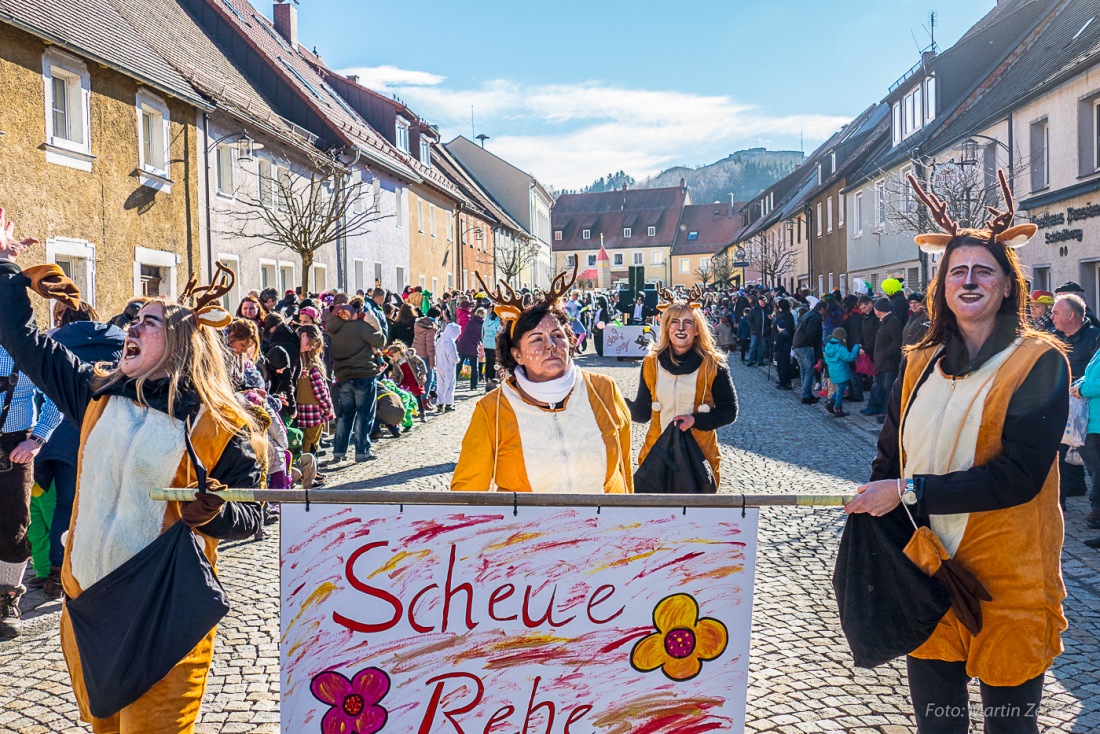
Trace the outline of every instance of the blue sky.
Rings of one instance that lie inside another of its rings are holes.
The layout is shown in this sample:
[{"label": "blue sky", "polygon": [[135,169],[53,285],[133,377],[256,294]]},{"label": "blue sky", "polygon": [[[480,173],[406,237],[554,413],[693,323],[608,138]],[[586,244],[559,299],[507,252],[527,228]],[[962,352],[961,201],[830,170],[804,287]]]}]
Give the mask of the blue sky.
[{"label": "blue sky", "polygon": [[428,0],[413,3],[354,0],[303,1],[299,9],[300,39],[308,47],[316,46],[330,68],[359,74],[367,86],[399,96],[422,117],[440,126],[444,140],[471,133],[470,108],[473,104],[477,132],[491,136],[486,147],[557,188],[580,188],[601,175],[621,169],[640,179],[674,165],[704,165],[742,148],[798,149],[801,131],[807,153],[841,125],[884,95],[889,85],[918,60],[917,45],[927,46],[928,11],[937,10],[936,41],[945,49],[995,5],[995,0],[952,0],[938,7],[927,0],[744,0],[677,2],[578,0],[538,3],[516,0],[457,3]]}]

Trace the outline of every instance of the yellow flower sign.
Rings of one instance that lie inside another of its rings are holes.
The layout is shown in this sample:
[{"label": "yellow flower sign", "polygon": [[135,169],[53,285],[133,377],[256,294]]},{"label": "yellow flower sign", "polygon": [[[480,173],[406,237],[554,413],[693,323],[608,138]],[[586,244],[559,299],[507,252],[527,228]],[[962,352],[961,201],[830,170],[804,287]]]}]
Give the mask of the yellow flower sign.
[{"label": "yellow flower sign", "polygon": [[660,668],[665,676],[674,681],[688,681],[700,673],[703,662],[717,659],[725,651],[728,641],[727,629],[723,623],[713,618],[699,618],[699,607],[694,597],[681,593],[666,597],[654,608],[653,619],[656,632],[645,637],[636,644],[631,653],[631,666],[641,672],[650,672]]}]

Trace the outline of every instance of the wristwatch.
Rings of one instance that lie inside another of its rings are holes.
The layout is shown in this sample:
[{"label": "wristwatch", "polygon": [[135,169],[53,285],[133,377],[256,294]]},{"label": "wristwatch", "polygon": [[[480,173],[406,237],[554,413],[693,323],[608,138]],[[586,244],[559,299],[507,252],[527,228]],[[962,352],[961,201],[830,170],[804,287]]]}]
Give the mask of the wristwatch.
[{"label": "wristwatch", "polygon": [[900,494],[901,501],[908,506],[916,505],[919,499],[916,492],[914,480],[909,478],[904,481],[904,487],[901,489]]},{"label": "wristwatch", "polygon": [[47,442],[47,440],[39,436],[31,436],[31,440],[35,442],[40,448],[44,446]]}]

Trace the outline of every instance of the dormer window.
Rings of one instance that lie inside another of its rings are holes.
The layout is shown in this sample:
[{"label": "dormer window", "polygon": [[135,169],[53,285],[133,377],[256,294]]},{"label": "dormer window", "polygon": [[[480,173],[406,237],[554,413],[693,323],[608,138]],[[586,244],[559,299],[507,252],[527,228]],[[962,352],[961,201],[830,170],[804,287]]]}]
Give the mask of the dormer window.
[{"label": "dormer window", "polygon": [[410,150],[409,133],[410,123],[402,118],[398,117],[396,121],[396,146],[402,151],[408,153]]},{"label": "dormer window", "polygon": [[421,137],[420,144],[420,162],[427,167],[431,167],[430,148],[430,141]]},{"label": "dormer window", "polygon": [[935,77],[929,77],[913,87],[898,101],[892,105],[892,143],[896,145],[934,120],[936,112],[936,86]]}]

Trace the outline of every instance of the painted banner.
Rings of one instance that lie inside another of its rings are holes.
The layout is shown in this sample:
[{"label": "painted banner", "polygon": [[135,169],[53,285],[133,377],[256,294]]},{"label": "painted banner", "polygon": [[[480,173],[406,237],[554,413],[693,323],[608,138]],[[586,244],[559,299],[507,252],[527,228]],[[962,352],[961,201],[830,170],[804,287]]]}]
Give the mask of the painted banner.
[{"label": "painted banner", "polygon": [[603,509],[552,507],[485,508],[420,505],[300,505],[283,504],[281,524],[281,728],[286,733],[531,734],[697,734],[710,731],[741,732],[744,728],[758,515],[757,509],[616,507]]},{"label": "painted banner", "polygon": [[650,344],[657,339],[658,331],[657,327],[643,326],[637,326],[608,324],[604,330],[603,352],[605,357],[631,357],[638,358],[645,357],[648,353]]}]

